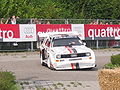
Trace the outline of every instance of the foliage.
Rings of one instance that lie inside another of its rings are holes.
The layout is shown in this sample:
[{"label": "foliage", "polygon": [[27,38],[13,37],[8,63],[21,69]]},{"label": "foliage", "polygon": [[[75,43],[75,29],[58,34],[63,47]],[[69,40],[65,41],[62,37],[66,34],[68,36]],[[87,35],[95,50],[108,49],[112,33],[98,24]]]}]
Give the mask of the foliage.
[{"label": "foliage", "polygon": [[46,19],[44,18],[53,19],[53,18],[60,19],[70,18],[83,19],[120,19],[120,8],[119,6],[120,2],[119,2],[120,0],[0,0],[0,17],[8,18],[12,16],[13,15],[19,16],[21,18],[40,18]]},{"label": "foliage", "polygon": [[115,65],[117,64],[108,63],[110,64],[105,64],[104,68],[105,67],[107,69],[113,69],[119,67],[120,67],[120,65]]},{"label": "foliage", "polygon": [[111,63],[116,65],[120,65],[120,54],[116,55],[111,56]]},{"label": "foliage", "polygon": [[17,88],[15,80],[16,79],[12,72],[11,72],[4,71],[0,72],[0,90],[17,90]]},{"label": "foliage", "polygon": [[109,69],[113,69],[119,67],[120,67],[120,54],[116,55],[111,56],[111,63],[107,64],[105,64],[105,68]]}]

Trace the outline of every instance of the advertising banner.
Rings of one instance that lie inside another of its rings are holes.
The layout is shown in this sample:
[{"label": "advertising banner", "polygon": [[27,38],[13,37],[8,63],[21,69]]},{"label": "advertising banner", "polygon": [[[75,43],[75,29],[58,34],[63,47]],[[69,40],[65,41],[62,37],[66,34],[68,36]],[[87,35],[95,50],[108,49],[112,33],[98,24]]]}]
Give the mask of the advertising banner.
[{"label": "advertising banner", "polygon": [[117,40],[115,39],[120,39],[120,25],[84,25],[85,35],[85,40],[115,40],[113,39]]},{"label": "advertising banner", "polygon": [[19,41],[36,41],[37,40],[36,33],[36,25],[34,24],[20,24],[19,28],[20,26],[20,37]]},{"label": "advertising banner", "polygon": [[78,33],[80,38],[82,39],[80,40],[84,40],[85,39],[84,28],[84,24],[72,24],[72,30],[73,32],[77,32]]},{"label": "advertising banner", "polygon": [[37,41],[37,37],[39,34],[39,36],[44,33],[59,32],[69,32],[73,31],[78,32],[81,39],[84,40],[120,40],[120,25],[97,25],[81,24],[0,24],[0,42],[26,42]]},{"label": "advertising banner", "polygon": [[7,24],[0,24],[0,40],[4,42],[14,41],[12,40],[14,39],[19,39],[20,37],[19,29],[19,25]]},{"label": "advertising banner", "polygon": [[33,25],[27,24],[0,24],[0,42],[21,42],[36,41],[37,40],[36,37],[36,25],[32,24]]},{"label": "advertising banner", "polygon": [[53,32],[68,32],[72,31],[71,28],[71,24],[38,24],[36,25],[37,35],[41,36],[40,35],[43,33],[47,33],[50,32],[48,33]]}]

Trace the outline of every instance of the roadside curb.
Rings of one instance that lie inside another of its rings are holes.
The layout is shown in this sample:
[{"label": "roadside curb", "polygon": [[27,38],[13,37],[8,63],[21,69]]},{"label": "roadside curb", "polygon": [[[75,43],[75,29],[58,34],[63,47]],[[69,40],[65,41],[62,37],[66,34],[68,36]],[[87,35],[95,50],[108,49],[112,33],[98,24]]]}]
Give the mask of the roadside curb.
[{"label": "roadside curb", "polygon": [[21,90],[100,90],[99,84],[98,81],[45,81],[39,80],[33,81],[23,80],[19,80],[18,82],[19,86],[20,84]]}]

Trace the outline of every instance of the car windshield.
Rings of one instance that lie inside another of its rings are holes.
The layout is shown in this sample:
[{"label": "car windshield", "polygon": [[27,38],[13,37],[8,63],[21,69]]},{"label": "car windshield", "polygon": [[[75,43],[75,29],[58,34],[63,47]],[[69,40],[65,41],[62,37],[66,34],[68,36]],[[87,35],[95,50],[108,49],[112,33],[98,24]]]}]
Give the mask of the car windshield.
[{"label": "car windshield", "polygon": [[63,38],[53,39],[53,47],[64,46],[68,46],[73,45],[71,46],[78,45],[82,45],[82,42],[80,42],[80,39],[76,37],[72,38]]}]

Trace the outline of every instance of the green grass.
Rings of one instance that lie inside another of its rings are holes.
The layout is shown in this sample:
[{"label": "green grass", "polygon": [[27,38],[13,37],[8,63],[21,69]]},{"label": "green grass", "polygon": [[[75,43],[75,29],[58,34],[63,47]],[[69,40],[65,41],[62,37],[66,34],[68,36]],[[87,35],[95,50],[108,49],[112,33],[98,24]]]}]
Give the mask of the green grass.
[{"label": "green grass", "polygon": [[111,63],[114,65],[119,65],[120,67],[120,54],[116,54],[118,55],[112,55],[111,58]]},{"label": "green grass", "polygon": [[82,83],[77,82],[78,85],[82,86]]},{"label": "green grass", "polygon": [[27,58],[27,56],[22,56],[22,58]]},{"label": "green grass", "polygon": [[70,82],[70,84],[75,84],[75,82]]},{"label": "green grass", "polygon": [[18,88],[17,83],[16,80],[15,82],[16,78],[13,74],[12,72],[5,71],[1,71],[0,74],[0,90],[19,90],[19,86]]},{"label": "green grass", "polygon": [[56,84],[62,87],[65,85],[62,83],[58,83]]},{"label": "green grass", "polygon": [[53,85],[55,89],[59,89],[57,85],[55,84],[53,84]]},{"label": "green grass", "polygon": [[109,64],[105,64],[104,67],[106,69],[114,69],[118,67],[120,67],[120,65],[116,64],[108,63]]},{"label": "green grass", "polygon": [[111,62],[107,64],[104,65],[104,68],[107,69],[114,69],[120,67],[120,54],[116,54],[118,55],[112,55],[111,58]]},{"label": "green grass", "polygon": [[71,85],[67,85],[67,87],[71,87]]}]

